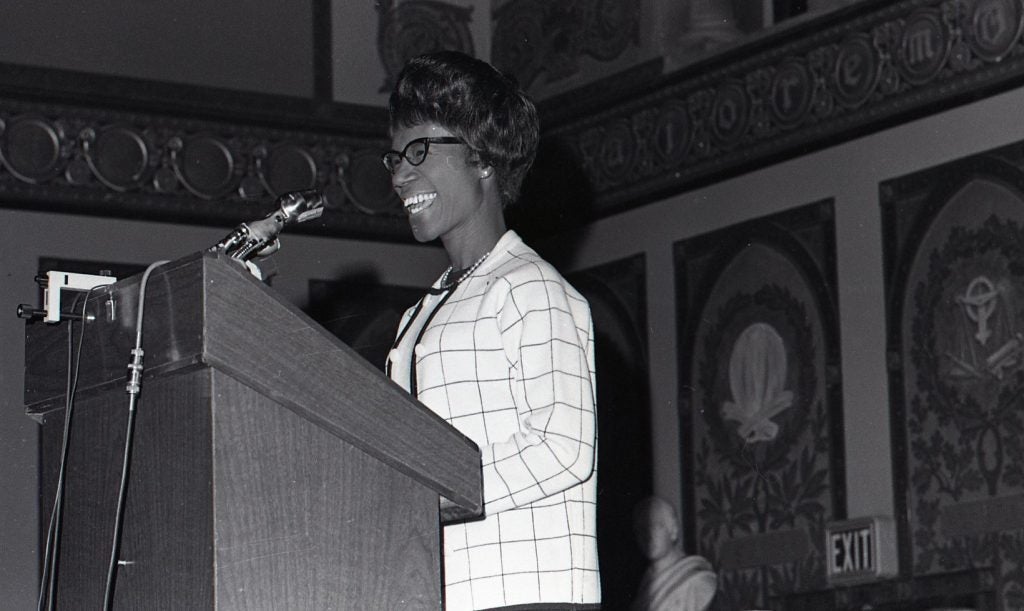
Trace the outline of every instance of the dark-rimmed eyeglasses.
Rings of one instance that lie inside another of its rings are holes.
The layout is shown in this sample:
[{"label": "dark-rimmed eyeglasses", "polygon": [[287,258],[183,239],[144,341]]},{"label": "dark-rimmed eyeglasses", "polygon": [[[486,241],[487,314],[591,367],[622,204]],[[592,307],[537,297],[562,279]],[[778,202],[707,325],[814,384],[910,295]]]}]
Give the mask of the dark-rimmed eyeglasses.
[{"label": "dark-rimmed eyeglasses", "polygon": [[385,167],[390,173],[394,173],[402,159],[414,167],[423,163],[427,155],[430,144],[451,144],[464,143],[460,138],[448,136],[446,137],[424,137],[414,139],[407,143],[402,152],[392,150],[382,154],[382,160]]}]

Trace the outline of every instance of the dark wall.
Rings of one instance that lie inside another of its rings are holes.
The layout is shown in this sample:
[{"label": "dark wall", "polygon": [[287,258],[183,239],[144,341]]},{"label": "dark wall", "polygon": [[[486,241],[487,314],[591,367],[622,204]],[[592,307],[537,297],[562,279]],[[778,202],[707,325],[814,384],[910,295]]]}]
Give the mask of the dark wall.
[{"label": "dark wall", "polygon": [[0,25],[0,62],[273,94],[308,97],[313,95],[313,0],[179,0],[171,3],[152,0],[92,0],[86,3],[58,2],[7,2]]}]

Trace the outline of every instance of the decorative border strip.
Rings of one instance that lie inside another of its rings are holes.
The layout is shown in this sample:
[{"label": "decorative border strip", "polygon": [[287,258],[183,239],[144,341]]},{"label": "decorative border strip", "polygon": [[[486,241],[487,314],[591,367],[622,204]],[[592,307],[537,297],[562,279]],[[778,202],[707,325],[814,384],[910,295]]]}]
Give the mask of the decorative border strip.
[{"label": "decorative border strip", "polygon": [[616,107],[549,130],[545,135],[573,152],[594,194],[594,215],[600,217],[777,160],[881,129],[894,121],[937,110],[1020,83],[1024,74],[1024,7],[1021,0],[906,0],[896,3],[870,2],[797,26],[750,46],[686,69],[667,82]]},{"label": "decorative border strip", "polygon": [[320,187],[326,197],[326,212],[320,219],[303,225],[301,231],[339,236],[408,239],[407,221],[378,157],[388,143],[382,138],[361,137],[182,118],[138,112],[124,112],[0,98],[0,193],[5,205],[38,210],[107,215],[167,221],[230,225],[268,213],[273,206],[267,201],[287,191]]},{"label": "decorative border strip", "polygon": [[[849,8],[790,27],[661,79],[650,80],[651,64],[637,67],[637,78],[619,76],[540,105],[546,119],[544,145],[559,154],[547,160],[539,155],[532,208],[547,208],[545,198],[562,197],[549,178],[576,174],[582,199],[574,220],[598,218],[876,130],[1024,83],[1024,0],[866,0]],[[386,146],[386,116],[382,109],[295,98],[284,98],[0,64],[0,206],[209,224],[236,223],[252,217],[255,203],[289,186],[317,186],[328,191],[331,209],[315,224],[305,223],[300,231],[382,240],[409,241],[409,230],[375,154]]]}]

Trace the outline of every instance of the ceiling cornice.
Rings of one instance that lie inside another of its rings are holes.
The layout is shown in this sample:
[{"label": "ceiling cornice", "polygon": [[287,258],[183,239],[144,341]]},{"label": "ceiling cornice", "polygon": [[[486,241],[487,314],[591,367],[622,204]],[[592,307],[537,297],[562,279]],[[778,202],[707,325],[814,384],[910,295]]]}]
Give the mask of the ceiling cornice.
[{"label": "ceiling cornice", "polygon": [[[524,190],[528,197],[512,220],[533,225],[526,233],[550,234],[619,212],[1004,90],[1024,83],[1024,9],[1020,0],[872,0],[771,32],[666,76],[658,59],[539,104],[543,127],[542,148]],[[285,189],[319,187],[329,195],[330,208],[318,223],[300,230],[333,236],[392,241],[411,240],[406,222],[376,155],[388,145],[385,109],[325,101],[322,95],[330,83],[319,83],[311,98],[268,95],[0,63],[0,205],[48,211],[106,215],[203,224],[231,225],[270,210],[268,201]]]}]

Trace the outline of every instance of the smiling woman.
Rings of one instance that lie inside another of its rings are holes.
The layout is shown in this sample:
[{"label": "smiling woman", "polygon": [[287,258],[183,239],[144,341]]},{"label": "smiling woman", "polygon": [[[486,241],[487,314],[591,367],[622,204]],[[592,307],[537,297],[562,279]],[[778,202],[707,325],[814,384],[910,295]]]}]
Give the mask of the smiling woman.
[{"label": "smiling woman", "polygon": [[[440,238],[455,269],[464,269],[487,253],[505,231],[504,219],[492,167],[481,164],[479,157],[443,126],[432,121],[395,130],[391,139],[396,147],[404,145],[403,151],[413,151],[413,161],[403,155],[406,162],[398,164],[392,172],[392,184],[405,206],[413,233],[417,240],[425,242]],[[438,143],[432,152],[428,147],[431,142]]]},{"label": "smiling woman", "polygon": [[597,609],[601,597],[596,542],[596,423],[594,381],[593,327],[588,302],[549,264],[505,226],[504,208],[517,200],[522,179],[532,163],[540,134],[536,110],[514,82],[486,63],[460,53],[444,52],[415,58],[402,70],[389,103],[392,150],[382,155],[394,189],[402,201],[417,241],[441,240],[451,263],[423,298],[404,315],[386,365],[389,376],[477,444],[482,452],[484,519],[446,525],[443,536],[446,609]]}]

